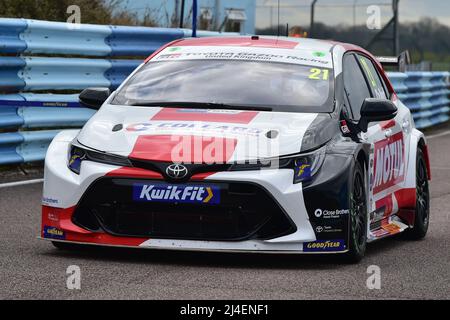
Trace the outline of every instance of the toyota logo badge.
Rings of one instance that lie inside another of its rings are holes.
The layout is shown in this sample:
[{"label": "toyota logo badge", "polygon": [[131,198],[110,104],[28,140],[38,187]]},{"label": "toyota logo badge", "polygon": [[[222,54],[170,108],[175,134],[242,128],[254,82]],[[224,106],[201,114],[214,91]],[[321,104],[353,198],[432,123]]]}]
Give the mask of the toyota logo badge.
[{"label": "toyota logo badge", "polygon": [[166,175],[173,179],[181,179],[185,178],[188,174],[188,170],[186,167],[186,166],[179,164],[172,164],[166,168]]}]

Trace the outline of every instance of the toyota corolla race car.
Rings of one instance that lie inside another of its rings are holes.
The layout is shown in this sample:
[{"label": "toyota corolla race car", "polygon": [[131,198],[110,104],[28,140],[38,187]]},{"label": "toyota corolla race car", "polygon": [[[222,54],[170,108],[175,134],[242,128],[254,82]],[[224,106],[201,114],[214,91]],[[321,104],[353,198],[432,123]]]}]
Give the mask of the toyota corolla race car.
[{"label": "toyota corolla race car", "polygon": [[302,253],[340,253],[356,262],[363,257],[367,243],[402,232],[415,240],[424,237],[428,229],[430,168],[425,136],[416,129],[410,112],[398,98],[380,62],[365,50],[353,45],[320,40],[262,37],[254,36],[189,39],[176,40],[157,51],[135,70],[115,92],[102,88],[85,89],[79,97],[82,105],[99,110],[81,130],[66,130],[57,135],[48,149],[45,165],[41,236],[62,249],[73,243],[146,248],[220,251]]}]

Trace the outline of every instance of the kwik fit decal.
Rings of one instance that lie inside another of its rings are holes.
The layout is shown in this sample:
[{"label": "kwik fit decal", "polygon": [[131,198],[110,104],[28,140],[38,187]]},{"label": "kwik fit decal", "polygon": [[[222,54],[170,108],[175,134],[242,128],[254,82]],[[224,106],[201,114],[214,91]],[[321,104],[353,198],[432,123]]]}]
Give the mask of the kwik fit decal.
[{"label": "kwik fit decal", "polygon": [[150,184],[137,183],[133,185],[133,201],[154,202],[185,203],[220,204],[220,187],[213,185],[201,185],[179,184],[154,183]]}]

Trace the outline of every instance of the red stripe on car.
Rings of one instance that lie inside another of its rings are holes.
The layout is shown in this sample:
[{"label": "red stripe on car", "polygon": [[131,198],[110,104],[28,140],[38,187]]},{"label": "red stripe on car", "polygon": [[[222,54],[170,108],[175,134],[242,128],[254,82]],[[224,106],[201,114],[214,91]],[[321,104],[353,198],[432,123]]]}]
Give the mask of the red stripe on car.
[{"label": "red stripe on car", "polygon": [[380,123],[381,128],[385,130],[386,129],[391,128],[395,126],[395,120],[386,120],[388,121],[384,121]]},{"label": "red stripe on car", "polygon": [[393,206],[392,195],[390,195],[388,196],[383,198],[377,201],[376,202],[375,207],[376,205],[376,209],[380,209],[380,208],[384,207],[384,215],[385,217],[389,216],[392,212],[393,210]]},{"label": "red stripe on car", "polygon": [[153,171],[140,168],[132,167],[123,167],[118,169],[117,169],[110,172],[106,174],[106,176],[111,177],[124,177],[135,178],[156,179],[163,179],[162,175],[158,172]]},{"label": "red stripe on car", "polygon": [[255,111],[237,111],[221,112],[216,110],[198,109],[169,108],[168,108],[163,108],[151,118],[151,120],[170,121],[194,121],[217,122],[229,123],[246,124],[250,123],[256,116],[259,113]]},{"label": "red stripe on car", "polygon": [[148,160],[179,163],[225,163],[230,159],[233,154],[237,144],[237,139],[233,138],[195,136],[191,135],[143,135],[138,137],[134,147],[129,156],[131,158],[143,160]]},{"label": "red stripe on car", "polygon": [[147,63],[149,61],[158,54],[166,48],[172,46],[173,46],[177,43],[183,40],[184,39],[177,39],[175,40],[174,40],[161,47],[154,52],[144,60],[144,63]]},{"label": "red stripe on car", "polygon": [[109,245],[130,246],[137,246],[150,239],[146,238],[125,237],[114,236],[101,232],[92,232],[76,226],[72,221],[72,216],[75,210],[75,207],[65,208],[57,208],[46,206],[42,206],[42,223],[41,236],[45,239],[44,227],[51,227],[62,233],[60,240],[75,242]]},{"label": "red stripe on car", "polygon": [[207,172],[205,173],[199,173],[192,176],[191,179],[192,180],[194,181],[203,180],[212,175],[218,172]]},{"label": "red stripe on car", "polygon": [[415,221],[416,196],[416,188],[406,188],[396,191],[394,194],[397,200],[399,208],[399,212],[396,215],[405,221],[408,225],[413,226]]},{"label": "red stripe on car", "polygon": [[394,196],[396,197],[398,205],[399,208],[408,209],[414,209],[416,206],[416,189],[414,188],[404,188],[394,192]]}]

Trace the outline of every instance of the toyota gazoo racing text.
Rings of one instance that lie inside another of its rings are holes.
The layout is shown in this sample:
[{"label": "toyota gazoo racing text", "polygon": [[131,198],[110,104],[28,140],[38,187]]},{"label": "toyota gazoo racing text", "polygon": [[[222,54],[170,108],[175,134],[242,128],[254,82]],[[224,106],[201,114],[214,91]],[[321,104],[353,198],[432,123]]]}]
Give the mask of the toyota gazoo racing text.
[{"label": "toyota gazoo racing text", "polygon": [[322,40],[261,37],[255,36],[188,39],[177,40],[158,50],[133,72],[115,92],[102,88],[85,89],[80,96],[81,105],[99,110],[81,130],[66,130],[57,135],[48,149],[45,166],[41,238],[52,241],[56,247],[65,248],[74,243],[164,249],[298,253],[339,253],[355,262],[363,257],[367,243],[403,232],[410,238],[417,239],[424,237],[428,229],[430,169],[426,141],[423,134],[416,129],[410,112],[397,97],[379,59],[357,46]]}]

